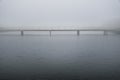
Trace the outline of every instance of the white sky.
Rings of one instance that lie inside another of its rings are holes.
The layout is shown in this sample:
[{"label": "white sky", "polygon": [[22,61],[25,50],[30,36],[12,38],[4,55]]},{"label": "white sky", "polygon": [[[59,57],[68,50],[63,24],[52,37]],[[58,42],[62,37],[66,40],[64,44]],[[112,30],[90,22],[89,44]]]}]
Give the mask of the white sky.
[{"label": "white sky", "polygon": [[[24,27],[33,26],[44,26],[48,27],[53,26],[57,27],[64,26],[72,26],[72,28],[75,28],[76,26],[80,28],[97,27],[102,27],[100,26],[107,27],[113,27],[114,24],[114,27],[120,27],[120,1],[118,0],[0,0],[0,25],[17,26],[26,26]],[[42,28],[44,27],[40,27]]]}]

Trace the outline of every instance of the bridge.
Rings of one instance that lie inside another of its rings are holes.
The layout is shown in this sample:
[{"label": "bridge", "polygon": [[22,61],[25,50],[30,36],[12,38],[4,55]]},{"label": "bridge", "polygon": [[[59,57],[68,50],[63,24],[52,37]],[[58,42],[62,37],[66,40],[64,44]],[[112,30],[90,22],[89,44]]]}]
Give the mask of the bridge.
[{"label": "bridge", "polygon": [[41,31],[48,31],[50,36],[52,35],[52,32],[57,31],[75,31],[77,36],[79,36],[81,31],[101,31],[105,34],[103,35],[107,35],[108,32],[113,32],[119,34],[120,34],[120,30],[118,29],[3,29],[1,30],[0,31],[1,32],[20,32],[21,36],[24,36],[26,34],[23,32],[34,31],[38,31],[36,32]]}]

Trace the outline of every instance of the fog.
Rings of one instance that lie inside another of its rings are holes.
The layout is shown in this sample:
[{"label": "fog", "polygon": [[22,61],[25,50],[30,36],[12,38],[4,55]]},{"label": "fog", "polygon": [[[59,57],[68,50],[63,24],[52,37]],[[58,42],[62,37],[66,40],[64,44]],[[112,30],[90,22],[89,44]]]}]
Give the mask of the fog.
[{"label": "fog", "polygon": [[[0,0],[0,80],[120,80],[120,22],[120,0]],[[105,29],[117,29],[114,31],[105,31],[107,30],[99,31],[83,31],[79,30],[75,31],[69,31],[68,33],[64,31],[61,32],[52,30],[48,31],[38,32],[28,30],[28,31],[24,30],[18,31],[11,32],[4,30],[9,28],[27,28],[32,29],[30,28],[49,29],[59,29],[63,28],[63,29],[67,28],[72,29],[92,28]],[[89,35],[85,33],[90,33]]]},{"label": "fog", "polygon": [[33,28],[33,26],[39,28],[79,28],[119,28],[120,22],[120,1],[118,0],[0,0],[0,27],[20,27],[29,28]]}]

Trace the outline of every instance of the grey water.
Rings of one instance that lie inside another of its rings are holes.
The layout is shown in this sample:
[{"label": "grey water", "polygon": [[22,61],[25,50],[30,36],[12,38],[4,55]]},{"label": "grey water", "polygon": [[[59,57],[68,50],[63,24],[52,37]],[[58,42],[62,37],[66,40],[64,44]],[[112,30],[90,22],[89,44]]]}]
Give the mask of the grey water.
[{"label": "grey water", "polygon": [[100,36],[96,35],[89,36],[91,35],[75,36],[25,36],[17,36],[13,35],[15,36],[0,36],[0,80],[120,80],[120,35],[109,35],[105,36],[99,35]]}]

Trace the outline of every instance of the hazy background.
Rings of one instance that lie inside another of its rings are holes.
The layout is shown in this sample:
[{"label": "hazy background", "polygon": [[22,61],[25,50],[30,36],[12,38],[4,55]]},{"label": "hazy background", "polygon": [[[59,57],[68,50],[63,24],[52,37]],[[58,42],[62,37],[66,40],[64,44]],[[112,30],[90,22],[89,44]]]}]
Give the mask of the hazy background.
[{"label": "hazy background", "polygon": [[35,27],[33,28],[89,28],[87,27],[92,28],[92,27],[97,28],[119,28],[120,24],[120,1],[118,0],[0,0],[0,27],[16,27],[31,28]]},{"label": "hazy background", "polygon": [[[40,36],[33,36],[35,32],[24,32],[24,36],[18,36],[14,33],[8,34],[11,32],[7,32],[3,33],[1,30],[0,35],[0,80],[57,80],[120,80],[120,35],[96,35],[96,34],[103,34],[103,32],[95,32],[95,35],[87,35],[83,36],[82,34],[87,34],[83,31],[78,37],[75,31],[72,35],[56,36],[60,34],[53,31],[51,36],[44,36],[45,34],[49,35],[49,32],[46,32],[43,36],[39,33]],[[120,28],[120,0],[0,0],[0,29],[15,27],[18,28],[75,28],[116,28],[114,29]],[[20,32],[14,32],[16,33],[20,35]],[[119,31],[114,33],[120,33]],[[2,36],[6,33],[7,35]],[[71,36],[75,34],[76,36]],[[74,32],[70,32],[70,34],[72,33]],[[59,32],[62,33],[64,32]]]}]

